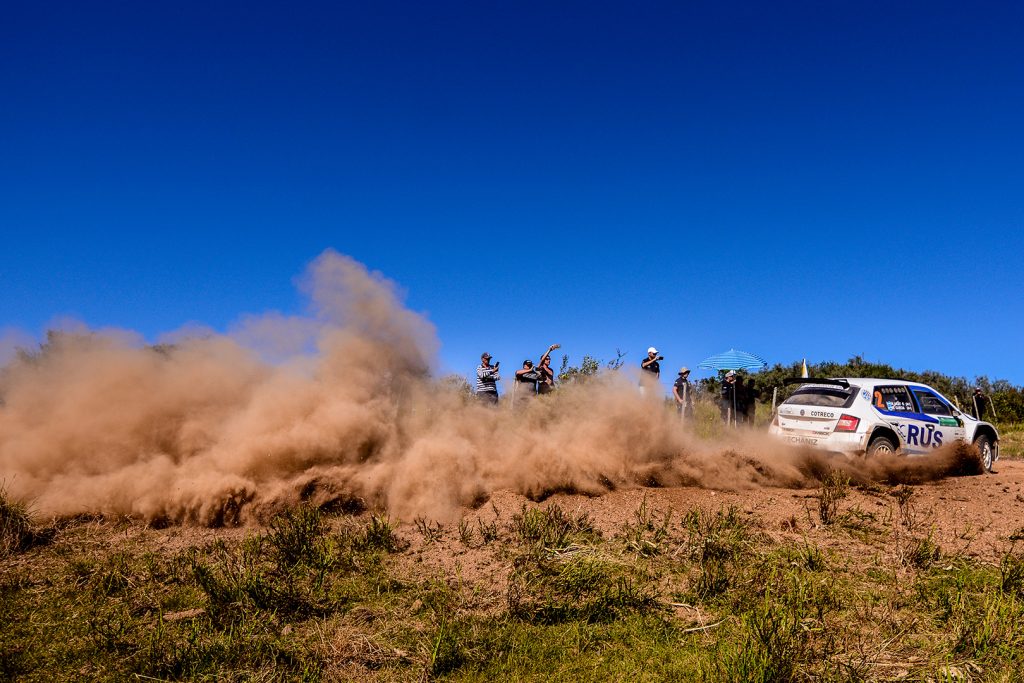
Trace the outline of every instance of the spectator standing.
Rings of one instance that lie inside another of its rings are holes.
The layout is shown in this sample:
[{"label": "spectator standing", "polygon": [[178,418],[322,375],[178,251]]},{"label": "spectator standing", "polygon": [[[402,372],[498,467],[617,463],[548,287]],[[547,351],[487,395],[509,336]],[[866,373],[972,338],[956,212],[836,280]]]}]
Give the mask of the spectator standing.
[{"label": "spectator standing", "polygon": [[660,365],[659,361],[664,360],[663,356],[659,356],[656,348],[652,346],[648,348],[647,357],[641,361],[641,376],[639,389],[642,396],[645,392],[645,383],[656,384],[660,376]]},{"label": "spectator standing", "polygon": [[538,375],[539,375],[538,384],[538,394],[545,394],[550,393],[554,388],[554,372],[551,366],[551,360],[550,355],[551,351],[560,348],[560,344],[552,344],[542,356],[539,362]]},{"label": "spectator standing", "polygon": [[735,424],[736,418],[737,403],[736,388],[736,373],[731,370],[726,373],[722,387],[720,397],[720,408],[722,419],[728,424],[732,423]]},{"label": "spectator standing", "polygon": [[680,370],[677,378],[673,386],[673,394],[679,414],[683,420],[687,421],[693,418],[692,388],[689,381],[690,369],[684,366]]},{"label": "spectator standing", "polygon": [[987,396],[985,395],[980,387],[975,387],[972,398],[975,410],[974,413],[976,417],[979,421],[984,420],[987,408]]},{"label": "spectator standing", "polygon": [[532,360],[527,359],[523,361],[523,367],[515,372],[516,389],[524,395],[532,395],[537,393],[537,388],[539,380],[539,372]]},{"label": "spectator standing", "polygon": [[485,352],[481,355],[481,363],[477,370],[476,397],[480,400],[490,405],[496,405],[498,402],[498,397],[497,382],[500,378],[499,369],[500,362],[496,362],[493,366],[490,363],[492,357],[489,353]]},{"label": "spectator standing", "polygon": [[655,378],[660,378],[660,366],[659,361],[664,360],[663,356],[659,356],[656,348],[652,346],[647,350],[647,358],[641,362],[641,369],[654,375]]},{"label": "spectator standing", "polygon": [[735,376],[734,392],[735,398],[735,407],[734,420],[735,424],[745,424],[748,401],[747,393],[743,378],[739,376]]},{"label": "spectator standing", "polygon": [[756,399],[760,397],[760,392],[755,388],[755,379],[751,377],[746,380],[744,401],[745,413],[745,421],[748,425],[753,426],[756,413]]}]

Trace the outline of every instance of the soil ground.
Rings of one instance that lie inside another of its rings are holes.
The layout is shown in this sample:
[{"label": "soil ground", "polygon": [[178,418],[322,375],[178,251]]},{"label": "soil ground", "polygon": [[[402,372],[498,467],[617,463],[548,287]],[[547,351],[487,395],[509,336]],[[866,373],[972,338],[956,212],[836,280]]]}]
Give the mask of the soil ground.
[{"label": "soil ground", "polygon": [[[892,487],[849,488],[839,505],[839,511],[863,522],[889,526],[903,516],[904,526],[919,532],[933,532],[935,542],[948,552],[995,562],[1016,543],[1010,538],[1024,533],[1024,460],[997,461],[993,474],[953,477],[906,488],[913,493],[912,501],[902,509]],[[781,542],[800,542],[806,539],[825,548],[851,552],[863,543],[856,535],[840,536],[820,522],[818,507],[819,490],[815,489],[758,488],[728,491],[689,487],[623,489],[595,497],[555,494],[540,505],[557,504],[572,514],[589,514],[595,528],[608,538],[617,534],[626,524],[634,521],[635,513],[644,501],[656,518],[672,511],[678,515],[694,509],[714,511],[736,507],[756,526]],[[446,527],[435,542],[413,545],[409,553],[446,574],[458,573],[469,582],[503,577],[509,568],[491,565],[491,553],[459,544],[457,530]],[[526,506],[534,505],[526,497],[507,491],[496,493],[478,510],[466,510],[465,521],[472,530],[496,521],[498,527]],[[415,534],[410,522],[401,526],[406,535]]]},{"label": "soil ground", "polygon": [[[369,512],[298,519],[266,528],[154,528],[133,520],[82,519],[57,523],[44,536],[0,560],[0,678],[46,681],[141,680],[801,680],[1012,681],[1024,663],[1024,460],[1001,460],[992,474],[951,477],[912,486],[825,482],[815,489],[747,488],[732,491],[690,487],[624,488],[595,497],[557,493],[538,503],[511,491],[497,491],[455,525],[423,519],[381,521]],[[550,531],[569,531],[553,542]]]}]

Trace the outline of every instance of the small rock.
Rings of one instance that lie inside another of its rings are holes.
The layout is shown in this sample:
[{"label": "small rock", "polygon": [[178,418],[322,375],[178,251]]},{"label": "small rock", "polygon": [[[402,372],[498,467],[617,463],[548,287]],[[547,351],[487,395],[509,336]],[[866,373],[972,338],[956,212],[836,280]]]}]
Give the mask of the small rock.
[{"label": "small rock", "polygon": [[281,634],[282,636],[286,636],[290,634],[293,630],[293,629],[292,625],[288,624],[286,624],[281,630]]},{"label": "small rock", "polygon": [[411,612],[417,612],[421,609],[423,605],[422,600],[416,599],[411,606]]}]

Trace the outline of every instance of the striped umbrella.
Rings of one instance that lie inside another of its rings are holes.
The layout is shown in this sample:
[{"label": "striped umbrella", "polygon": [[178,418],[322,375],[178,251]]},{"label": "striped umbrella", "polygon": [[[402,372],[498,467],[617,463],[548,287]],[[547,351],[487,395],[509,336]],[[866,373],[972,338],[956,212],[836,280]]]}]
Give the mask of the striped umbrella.
[{"label": "striped umbrella", "polygon": [[767,366],[766,361],[756,355],[734,349],[730,349],[729,351],[711,356],[700,362],[697,367],[703,369],[718,370],[761,369]]}]

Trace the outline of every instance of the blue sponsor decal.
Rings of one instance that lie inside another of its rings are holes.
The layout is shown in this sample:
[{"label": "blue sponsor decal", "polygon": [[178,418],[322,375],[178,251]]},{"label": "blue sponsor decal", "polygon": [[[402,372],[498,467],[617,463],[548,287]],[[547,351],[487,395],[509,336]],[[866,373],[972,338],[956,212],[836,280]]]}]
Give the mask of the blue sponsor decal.
[{"label": "blue sponsor decal", "polygon": [[943,434],[931,424],[924,426],[912,425],[905,425],[905,431],[902,429],[903,425],[899,425],[900,431],[903,435],[908,446],[914,446],[938,448],[943,444]]},{"label": "blue sponsor decal", "polygon": [[922,413],[899,411],[894,411],[882,409],[875,406],[876,410],[883,415],[908,419],[911,419],[923,422],[938,424],[939,422],[938,418],[935,418]]}]

